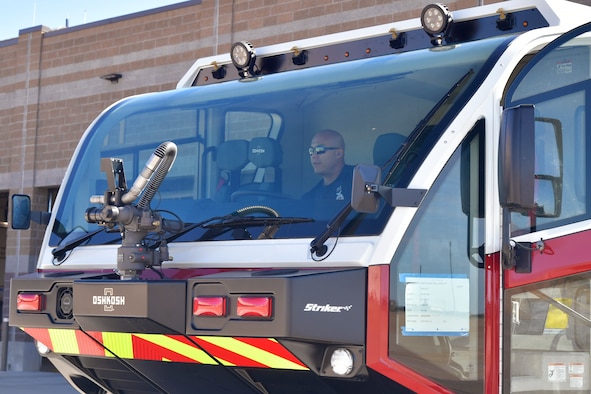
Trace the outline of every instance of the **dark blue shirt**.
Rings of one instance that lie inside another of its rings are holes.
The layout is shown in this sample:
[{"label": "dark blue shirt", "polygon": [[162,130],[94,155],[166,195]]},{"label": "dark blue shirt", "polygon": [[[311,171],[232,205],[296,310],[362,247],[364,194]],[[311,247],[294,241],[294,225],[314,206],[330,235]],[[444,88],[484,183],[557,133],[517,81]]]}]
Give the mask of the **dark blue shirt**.
[{"label": "dark blue shirt", "polygon": [[325,202],[330,200],[340,202],[340,206],[350,202],[351,198],[352,176],[354,167],[346,164],[345,166],[337,178],[329,185],[324,185],[323,180],[321,180],[309,191],[302,196],[302,199],[309,200],[314,200],[318,201],[321,200]]}]

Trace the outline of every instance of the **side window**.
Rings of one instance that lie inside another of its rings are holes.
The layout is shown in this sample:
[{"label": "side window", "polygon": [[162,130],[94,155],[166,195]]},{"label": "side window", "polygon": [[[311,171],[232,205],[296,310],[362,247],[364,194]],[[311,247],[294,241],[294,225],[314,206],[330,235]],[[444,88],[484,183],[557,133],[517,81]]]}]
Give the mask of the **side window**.
[{"label": "side window", "polygon": [[506,342],[504,347],[506,363],[503,375],[505,387],[510,387],[513,393],[551,392],[588,393],[591,386],[589,382],[590,354],[590,282],[589,275],[564,278],[527,287],[522,287],[506,292],[505,301],[505,313],[508,317],[504,326]]},{"label": "side window", "polygon": [[277,115],[268,113],[258,112],[231,111],[226,113],[226,127],[224,140],[244,139],[249,140],[255,137],[269,137],[277,139],[281,124],[280,119]]},{"label": "side window", "polygon": [[[393,359],[412,368],[454,390],[465,392],[482,392],[483,386],[484,301],[483,297],[484,277],[482,247],[484,236],[484,219],[483,215],[484,195],[483,164],[484,152],[484,119],[477,123],[467,139],[454,154],[432,187],[403,240],[401,249],[395,255],[391,266],[389,355]],[[427,240],[429,247],[424,247]]]},{"label": "side window", "polygon": [[558,147],[563,150],[557,153],[544,151],[546,144],[542,141],[536,141],[536,174],[542,173],[560,177],[559,182],[555,183],[556,194],[549,190],[540,190],[541,182],[537,182],[535,193],[537,212],[523,213],[511,213],[512,235],[541,230],[591,218],[591,208],[589,204],[589,180],[587,170],[589,163],[587,153],[590,141],[587,137],[589,130],[586,114],[591,92],[591,49],[588,32],[575,37],[563,44],[554,48],[544,56],[527,65],[524,72],[508,92],[505,104],[506,108],[524,104],[533,104],[536,118],[536,136],[540,126],[547,126],[552,123],[558,137]]}]

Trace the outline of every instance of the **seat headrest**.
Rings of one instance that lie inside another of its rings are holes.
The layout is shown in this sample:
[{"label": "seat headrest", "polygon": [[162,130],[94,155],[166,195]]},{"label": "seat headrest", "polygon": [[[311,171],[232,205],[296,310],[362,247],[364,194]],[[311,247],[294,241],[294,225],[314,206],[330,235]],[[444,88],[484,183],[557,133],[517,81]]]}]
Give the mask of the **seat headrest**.
[{"label": "seat headrest", "polygon": [[374,145],[373,154],[374,164],[375,164],[381,167],[395,154],[406,139],[406,137],[402,135],[395,133],[386,133],[378,136]]},{"label": "seat headrest", "polygon": [[244,140],[231,140],[221,143],[218,147],[216,160],[218,168],[222,170],[236,171],[243,168],[248,163],[248,141]]},{"label": "seat headrest", "polygon": [[248,149],[248,160],[254,164],[258,168],[271,167],[279,165],[282,160],[282,148],[278,141],[274,139],[266,137],[255,137],[250,141]]}]

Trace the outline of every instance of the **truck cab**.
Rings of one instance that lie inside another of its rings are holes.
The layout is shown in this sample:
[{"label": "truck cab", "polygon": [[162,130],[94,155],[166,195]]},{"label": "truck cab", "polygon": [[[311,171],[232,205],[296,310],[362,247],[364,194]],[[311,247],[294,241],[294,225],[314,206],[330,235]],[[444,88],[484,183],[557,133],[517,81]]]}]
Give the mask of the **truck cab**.
[{"label": "truck cab", "polygon": [[[198,60],[173,90],[130,97],[110,106],[89,126],[74,154],[49,222],[35,273],[11,280],[10,323],[34,337],[40,349],[79,392],[186,392],[189,388],[209,393],[568,392],[590,391],[591,276],[584,246],[591,236],[586,111],[591,91],[590,8],[568,2],[516,0],[453,12],[440,3],[426,6],[420,18],[262,48],[239,40],[228,54]],[[340,180],[326,183],[320,162],[344,162]],[[24,209],[12,216],[25,227],[28,219],[26,196],[14,197]],[[334,138],[320,141],[317,136],[324,131]]]}]

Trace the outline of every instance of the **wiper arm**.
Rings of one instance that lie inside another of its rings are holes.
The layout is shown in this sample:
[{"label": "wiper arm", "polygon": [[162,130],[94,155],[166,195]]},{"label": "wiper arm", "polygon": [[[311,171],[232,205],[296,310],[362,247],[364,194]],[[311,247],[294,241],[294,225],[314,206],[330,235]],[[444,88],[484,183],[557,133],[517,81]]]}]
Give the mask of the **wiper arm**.
[{"label": "wiper arm", "polygon": [[213,239],[227,231],[232,229],[265,226],[265,228],[259,236],[258,239],[268,239],[273,237],[281,225],[290,224],[312,222],[315,220],[311,218],[297,217],[256,217],[252,216],[240,217],[231,215],[222,218],[219,222],[204,225],[203,227],[209,229],[199,240],[209,240]]},{"label": "wiper arm", "polygon": [[[396,158],[401,157],[409,150],[414,141],[416,141],[439,110],[459,88],[463,86],[464,84],[475,71],[471,68],[468,72],[461,76],[457,82],[451,87],[431,109],[426,115],[411,132],[405,143],[396,151],[392,157],[390,157],[382,167],[383,169]],[[395,171],[396,166],[390,170],[390,175]]]},{"label": "wiper arm", "polygon": [[325,243],[335,230],[337,228],[341,225],[352,210],[351,204],[349,203],[332,219],[327,224],[326,230],[317,236],[310,244],[310,250],[313,256],[314,254],[318,257],[324,256],[327,252],[327,247]]},{"label": "wiper arm", "polygon": [[52,250],[52,254],[57,260],[61,262],[65,257],[67,252],[73,249],[94,237],[96,235],[107,230],[103,227],[92,232],[88,233],[81,237],[73,241],[57,247]]},{"label": "wiper arm", "polygon": [[216,228],[223,227],[227,228],[246,227],[250,227],[274,225],[290,224],[295,223],[313,222],[315,220],[311,218],[293,217],[254,217],[249,216],[245,217],[232,217],[224,218],[218,222],[209,224],[202,226],[205,228]]},{"label": "wiper arm", "polygon": [[[167,237],[163,241],[167,243],[172,242],[196,228],[200,227],[204,227],[208,223],[217,220],[222,220],[228,216],[216,216],[199,222],[187,225],[179,231]],[[158,241],[149,248],[154,249],[158,247],[162,241]]]}]

